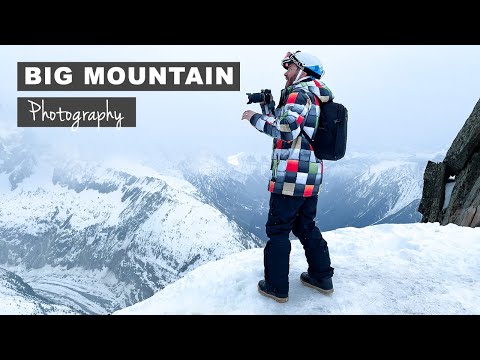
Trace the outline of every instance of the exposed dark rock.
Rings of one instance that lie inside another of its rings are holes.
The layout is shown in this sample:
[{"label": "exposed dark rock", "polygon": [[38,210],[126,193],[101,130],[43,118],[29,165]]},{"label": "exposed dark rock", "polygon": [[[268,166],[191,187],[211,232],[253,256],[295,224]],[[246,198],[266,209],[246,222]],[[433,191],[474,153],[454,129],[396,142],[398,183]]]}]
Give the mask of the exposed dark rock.
[{"label": "exposed dark rock", "polygon": [[448,167],[451,175],[457,175],[466,165],[471,158],[474,152],[478,151],[480,148],[480,99],[475,106],[471,114],[460,131],[457,135],[447,153],[444,161]]},{"label": "exposed dark rock", "polygon": [[463,226],[470,226],[474,216],[477,207],[480,206],[480,152],[476,152],[472,157],[456,178],[455,184],[450,201],[442,220],[442,224],[454,223]]},{"label": "exposed dark rock", "polygon": [[[424,184],[422,198],[418,210],[423,215],[421,222],[438,222],[443,225],[453,223],[461,226],[480,227],[480,99],[475,106],[471,114],[460,131],[457,135],[447,153],[443,162],[437,163],[429,161],[424,174]],[[450,196],[446,196],[446,185],[450,180],[455,182]]]},{"label": "exposed dark rock", "polygon": [[427,164],[424,176],[424,183],[422,197],[418,210],[422,215],[423,213],[422,222],[439,222],[445,197],[445,185],[449,177],[446,171],[446,166],[443,162],[437,163],[430,161]]}]

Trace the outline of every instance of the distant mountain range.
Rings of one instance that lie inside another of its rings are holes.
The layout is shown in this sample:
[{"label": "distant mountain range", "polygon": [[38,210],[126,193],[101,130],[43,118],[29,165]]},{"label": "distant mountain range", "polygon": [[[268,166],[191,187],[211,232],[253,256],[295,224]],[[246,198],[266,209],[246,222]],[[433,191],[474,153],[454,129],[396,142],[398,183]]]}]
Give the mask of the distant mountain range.
[{"label": "distant mountain range", "polygon": [[[411,223],[420,221],[421,215],[417,210],[422,193],[423,181],[423,173],[428,160],[439,158],[442,154],[421,155],[415,156],[399,154],[364,154],[354,153],[337,162],[325,161],[324,179],[318,201],[317,222],[322,232],[349,226],[360,227],[383,223]],[[209,203],[250,232],[266,241],[265,229],[270,193],[266,190],[270,174],[270,162],[269,155],[237,154],[226,159],[216,158],[202,159],[199,163],[208,162],[208,169],[219,169],[208,173],[203,172],[200,166],[196,169],[184,165],[183,177],[196,187],[205,196]]]},{"label": "distant mountain range", "polygon": [[[134,164],[58,160],[29,146],[18,132],[0,137],[0,264],[2,278],[0,285],[0,300],[13,291],[21,303],[42,304],[27,312],[72,312],[91,314],[109,313],[145,299],[200,265],[249,248],[262,247],[266,240],[264,227],[268,210],[269,154],[239,154],[225,158],[204,154],[179,165],[162,164],[162,170]],[[319,198],[318,223],[322,231],[348,226],[360,227],[385,222],[401,223],[418,222],[421,215],[416,211],[421,194],[423,171],[429,158],[388,154],[366,155],[354,154],[336,163],[326,162],[323,188]]]},{"label": "distant mountain range", "polygon": [[28,149],[28,145],[4,140],[0,144],[0,193],[0,267],[13,272],[20,276],[40,295],[55,302],[76,308],[81,313],[107,313],[146,298],[192,269],[204,263],[244,249],[261,246],[261,241],[207,203],[195,187],[183,179],[151,174],[139,175],[138,168],[128,172],[87,162],[53,163],[47,158],[41,158]]}]

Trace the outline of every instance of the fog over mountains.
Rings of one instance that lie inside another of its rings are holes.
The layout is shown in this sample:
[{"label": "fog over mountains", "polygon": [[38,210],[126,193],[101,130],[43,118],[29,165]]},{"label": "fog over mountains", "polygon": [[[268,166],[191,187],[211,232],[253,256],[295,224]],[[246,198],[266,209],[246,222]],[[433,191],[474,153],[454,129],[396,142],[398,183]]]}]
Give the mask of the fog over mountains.
[{"label": "fog over mountains", "polygon": [[[25,313],[68,313],[101,314],[110,313],[143,300],[202,264],[248,249],[262,247],[266,240],[264,228],[268,207],[269,154],[237,154],[222,158],[214,155],[192,155],[189,160],[178,164],[170,164],[162,158],[162,164],[146,166],[118,161],[113,163],[72,160],[50,156],[51,152],[33,149],[19,131],[0,134],[0,282],[0,298],[19,304],[18,311]],[[394,154],[351,154],[337,163],[326,162],[323,188],[320,195],[317,220],[322,231],[350,226],[359,227],[383,223],[411,223],[420,221],[420,214],[416,211],[421,195],[423,173],[427,160],[434,160],[435,155],[414,156]]]}]

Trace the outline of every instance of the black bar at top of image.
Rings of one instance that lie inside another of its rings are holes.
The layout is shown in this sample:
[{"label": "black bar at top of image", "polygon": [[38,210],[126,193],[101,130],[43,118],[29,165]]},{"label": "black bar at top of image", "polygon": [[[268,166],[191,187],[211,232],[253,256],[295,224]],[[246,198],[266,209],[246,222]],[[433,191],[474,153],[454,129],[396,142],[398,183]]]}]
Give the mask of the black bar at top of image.
[{"label": "black bar at top of image", "polygon": [[[219,16],[208,7],[200,6],[192,10],[191,5],[179,8],[177,3],[164,2],[154,10],[136,6],[138,13],[131,7],[125,8],[125,15],[120,10],[109,7],[103,11],[97,7],[93,13],[90,6],[56,16],[51,15],[53,6],[26,11],[25,6],[20,6],[17,11],[8,9],[8,20],[0,23],[0,44],[25,45],[284,45],[288,48],[287,44],[306,45],[479,45],[477,13],[460,6],[429,6],[424,9],[405,3],[397,3],[387,6],[362,2],[347,4],[331,2],[302,7],[300,15],[292,13],[285,7],[264,3],[260,4],[249,2],[235,6],[235,10]],[[261,60],[262,50],[251,50],[251,56]],[[251,11],[269,14],[257,19]],[[35,26],[34,32],[29,24],[36,24],[39,19],[43,19],[41,26]],[[297,25],[303,24],[304,31],[291,30]]]}]

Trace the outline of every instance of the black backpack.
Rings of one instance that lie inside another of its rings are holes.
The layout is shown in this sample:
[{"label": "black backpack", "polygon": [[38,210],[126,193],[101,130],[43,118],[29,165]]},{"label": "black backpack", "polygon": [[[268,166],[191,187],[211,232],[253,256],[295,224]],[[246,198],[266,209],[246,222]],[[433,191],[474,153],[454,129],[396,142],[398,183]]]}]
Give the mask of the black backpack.
[{"label": "black backpack", "polygon": [[321,112],[317,129],[315,135],[312,140],[302,128],[301,132],[312,145],[315,155],[318,159],[336,161],[343,158],[346,152],[347,136],[348,110],[344,105],[332,101],[324,103],[320,102]]}]

